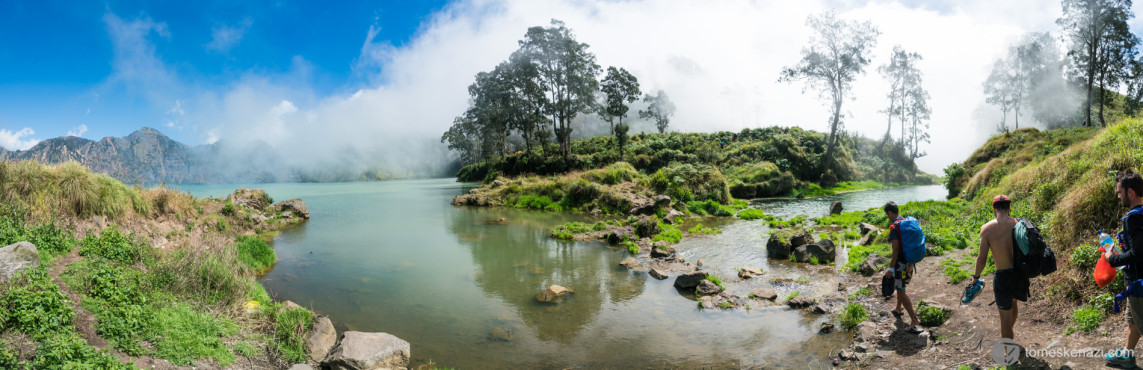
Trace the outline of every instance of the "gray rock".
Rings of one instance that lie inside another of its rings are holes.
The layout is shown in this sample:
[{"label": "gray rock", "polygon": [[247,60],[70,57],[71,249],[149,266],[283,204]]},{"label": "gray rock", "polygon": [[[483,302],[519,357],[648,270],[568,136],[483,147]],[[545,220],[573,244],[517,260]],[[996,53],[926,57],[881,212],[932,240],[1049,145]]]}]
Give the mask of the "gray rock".
[{"label": "gray rock", "polygon": [[648,273],[650,276],[658,280],[663,280],[668,278],[669,276],[661,271],[655,268],[651,268]]},{"label": "gray rock", "polygon": [[744,279],[749,279],[754,277],[754,276],[762,274],[762,272],[760,269],[753,267],[746,267],[739,269],[738,274],[739,278]]},{"label": "gray rock", "polygon": [[0,248],[0,281],[6,281],[18,273],[28,268],[33,268],[40,265],[40,258],[36,246],[29,242],[25,241],[16,243]]},{"label": "gray rock", "polygon": [[825,314],[831,312],[831,308],[828,304],[818,303],[813,305],[810,309],[811,312],[815,314]]},{"label": "gray rock", "polygon": [[870,351],[870,349],[868,345],[864,343],[860,343],[862,344],[857,344],[854,348],[854,350],[858,353],[866,353]]},{"label": "gray rock", "polygon": [[539,302],[553,303],[559,302],[569,294],[573,293],[573,291],[567,288],[557,285],[552,285],[535,297]]},{"label": "gray rock", "polygon": [[858,271],[864,276],[870,276],[875,273],[883,271],[889,262],[889,259],[878,254],[869,254],[861,264]]},{"label": "gray rock", "polygon": [[766,246],[768,258],[773,259],[786,259],[789,257],[792,247],[789,239],[784,237],[783,233],[777,232],[772,232],[770,235]]},{"label": "gray rock", "polygon": [[634,228],[630,226],[625,226],[623,227],[615,228],[608,232],[606,236],[608,243],[613,244],[619,244],[624,241],[637,239],[634,232]]},{"label": "gray rock", "polygon": [[[701,259],[698,259],[696,262],[697,265],[699,266],[703,266],[705,265],[705,261]],[[681,258],[680,257],[679,262],[683,262]]]},{"label": "gray rock", "polygon": [[702,281],[706,281],[707,273],[700,271],[693,272],[679,275],[674,282],[674,286],[681,289],[696,289]]},{"label": "gray rock", "polygon": [[[309,219],[310,217],[308,210],[304,201],[294,198],[296,199],[291,199],[274,204],[273,209],[282,213],[284,217],[298,216],[304,219]],[[289,212],[288,216],[284,214]]]},{"label": "gray rock", "polygon": [[654,246],[651,251],[651,258],[666,258],[671,256],[675,253],[674,249],[667,245],[659,245],[663,242],[656,242]]},{"label": "gray rock", "polygon": [[845,360],[856,360],[857,358],[856,354],[852,350],[847,349],[843,350],[839,353],[839,355],[840,359]]},{"label": "gray rock", "polygon": [[671,198],[670,196],[666,195],[659,195],[654,198],[654,203],[655,207],[666,207],[670,206]]},{"label": "gray rock", "polygon": [[710,309],[714,308],[714,302],[712,297],[710,296],[704,296],[700,298],[700,304],[703,309]]},{"label": "gray rock", "polygon": [[310,366],[306,364],[302,363],[303,364],[296,364],[287,369],[289,370],[315,370]]},{"label": "gray rock", "polygon": [[723,289],[717,285],[709,280],[702,280],[696,288],[696,293],[700,295],[714,295],[720,293]]},{"label": "gray rock", "polygon": [[227,196],[226,200],[235,205],[249,208],[260,211],[267,209],[270,205],[270,199],[262,189],[252,189],[240,188]]},{"label": "gray rock", "polygon": [[660,231],[657,220],[651,217],[643,216],[637,222],[635,229],[635,235],[641,238],[648,238],[657,235]]},{"label": "gray rock", "polygon": [[878,230],[877,226],[876,226],[872,224],[866,223],[863,222],[858,225],[860,233],[863,236],[874,230]]},{"label": "gray rock", "polygon": [[792,246],[798,246],[815,243],[814,236],[806,232],[803,231],[800,233],[792,236],[789,241]]},{"label": "gray rock", "polygon": [[325,358],[336,344],[337,340],[336,330],[328,317],[324,316],[314,318],[311,330],[305,339],[305,345],[310,355],[310,358],[315,361],[320,361]]},{"label": "gray rock", "polygon": [[795,309],[799,309],[808,307],[814,304],[814,299],[804,296],[798,296],[789,300],[787,303],[788,306]]},{"label": "gray rock", "polygon": [[854,337],[855,342],[862,343],[866,343],[875,344],[878,336],[876,324],[869,321],[865,321],[858,325]]},{"label": "gray rock", "polygon": [[629,211],[628,213],[634,215],[650,215],[655,213],[655,205],[654,201],[648,198],[638,197],[634,197],[632,200],[633,207]]},{"label": "gray rock", "polygon": [[628,257],[621,261],[618,265],[631,269],[637,266],[638,264],[637,260],[633,257]]},{"label": "gray rock", "polygon": [[[881,359],[889,357],[892,353],[892,351],[884,350],[881,350],[874,352],[871,357],[871,359],[878,360],[876,359]],[[974,369],[979,370],[979,366]]]},{"label": "gray rock", "polygon": [[667,214],[663,217],[665,223],[666,222],[674,225],[677,221],[681,221],[678,219],[685,216],[685,214],[679,211],[674,209],[670,209]]},{"label": "gray rock", "polygon": [[876,238],[880,236],[881,232],[880,230],[875,230],[866,234],[859,240],[859,244],[865,246],[871,245],[876,239]]},{"label": "gray rock", "polygon": [[799,262],[810,262],[812,258],[816,258],[819,263],[826,263],[835,261],[836,251],[836,247],[831,239],[824,239],[816,243],[804,245],[795,248],[793,252],[795,259]]},{"label": "gray rock", "polygon": [[408,342],[387,333],[371,333],[348,331],[343,334],[339,343],[323,363],[323,367],[336,370],[367,369],[386,369],[407,368],[410,357],[410,346]]},{"label": "gray rock", "polygon": [[832,323],[828,322],[825,322],[820,324],[819,329],[819,333],[826,334],[832,332],[835,327],[836,326]]},{"label": "gray rock", "polygon": [[830,207],[830,214],[839,214],[843,211],[842,202],[839,201],[833,202]]},{"label": "gray rock", "polygon": [[750,295],[756,298],[761,299],[773,301],[777,298],[777,293],[773,289],[769,288],[758,288],[751,291]]}]

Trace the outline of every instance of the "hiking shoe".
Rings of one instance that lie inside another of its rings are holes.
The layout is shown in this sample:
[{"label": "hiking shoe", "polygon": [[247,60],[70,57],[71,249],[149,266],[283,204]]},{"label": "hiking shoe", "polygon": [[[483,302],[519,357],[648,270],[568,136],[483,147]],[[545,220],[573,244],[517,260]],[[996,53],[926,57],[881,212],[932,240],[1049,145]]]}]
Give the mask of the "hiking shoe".
[{"label": "hiking shoe", "polygon": [[1130,352],[1123,350],[1118,350],[1116,351],[1105,355],[1107,366],[1125,369],[1133,369],[1137,368],[1134,356]]}]

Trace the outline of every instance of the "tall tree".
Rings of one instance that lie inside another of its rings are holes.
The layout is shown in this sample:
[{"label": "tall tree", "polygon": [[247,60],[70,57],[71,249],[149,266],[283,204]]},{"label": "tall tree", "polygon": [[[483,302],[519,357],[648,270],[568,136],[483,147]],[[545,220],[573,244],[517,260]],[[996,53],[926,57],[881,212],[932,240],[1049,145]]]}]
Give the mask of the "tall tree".
[{"label": "tall tree", "polygon": [[629,125],[625,123],[620,123],[615,126],[614,131],[615,131],[614,135],[616,138],[619,151],[619,156],[621,162],[624,157],[624,149],[628,141],[629,135],[628,137]]},{"label": "tall tree", "polygon": [[823,174],[831,173],[830,168],[837,142],[838,133],[841,128],[842,103],[852,95],[852,85],[856,77],[864,73],[864,69],[870,62],[871,52],[880,33],[869,21],[862,22],[839,20],[833,12],[829,11],[818,16],[810,16],[806,23],[814,32],[808,45],[802,49],[802,60],[795,66],[783,68],[780,81],[804,81],[806,87],[818,90],[821,97],[831,104],[832,112],[829,124],[830,129],[826,154],[822,159],[819,172]]},{"label": "tall tree", "polygon": [[921,73],[916,66],[917,62],[922,59],[918,53],[905,51],[900,45],[895,45],[889,63],[878,68],[878,72],[890,82],[890,92],[886,95],[889,99],[889,105],[883,112],[887,114],[887,125],[886,138],[891,138],[891,130],[894,118],[897,118],[901,128],[901,143],[906,143],[905,129],[907,120],[907,112],[906,108],[909,104],[910,91],[917,89],[921,82]]},{"label": "tall tree", "polygon": [[[1107,78],[1111,68],[1126,68],[1127,63],[1122,60],[1127,52],[1123,51],[1128,45],[1135,46],[1127,40],[1134,38],[1129,32],[1127,21],[1133,17],[1130,0],[1062,0],[1063,16],[1056,21],[1064,33],[1064,37],[1070,43],[1068,54],[1071,58],[1073,73],[1083,79],[1086,89],[1084,126],[1091,126],[1093,87],[1109,82]],[[1100,119],[1102,120],[1102,107],[1103,103],[1101,98],[1100,105]]]},{"label": "tall tree", "polygon": [[529,59],[536,67],[540,83],[544,86],[546,98],[544,112],[552,117],[555,136],[560,145],[560,151],[566,164],[570,156],[570,136],[573,129],[570,124],[578,114],[590,112],[594,104],[593,98],[599,83],[596,78],[600,73],[601,68],[595,61],[595,55],[588,51],[589,45],[576,41],[570,29],[561,21],[552,19],[549,27],[532,27],[528,29],[523,40],[519,41],[521,52],[526,53]]},{"label": "tall tree", "polygon": [[615,133],[616,127],[612,122],[617,119],[621,125],[629,110],[628,104],[635,102],[641,95],[640,87],[637,78],[624,69],[611,66],[607,70],[606,75],[599,86],[603,94],[603,101],[599,110],[599,115],[611,125],[611,133]]},{"label": "tall tree", "polygon": [[916,167],[915,160],[927,154],[919,149],[921,143],[930,143],[930,136],[928,132],[929,125],[929,121],[931,117],[931,108],[928,103],[930,96],[926,89],[924,89],[920,83],[921,74],[917,73],[917,83],[907,90],[905,102],[907,103],[904,108],[905,116],[909,122],[907,134],[903,136],[904,146],[908,149],[911,161],[913,161],[913,175],[916,176]]},{"label": "tall tree", "polygon": [[647,109],[638,111],[641,119],[650,119],[654,121],[657,129],[661,134],[665,132],[676,109],[674,104],[663,90],[658,90],[656,95],[645,94],[642,101],[648,104]]},{"label": "tall tree", "polygon": [[987,104],[997,105],[1001,110],[1002,114],[1002,118],[998,126],[998,130],[1005,132],[1009,131],[1006,124],[1008,112],[1012,110],[1014,102],[1013,96],[1017,79],[1015,77],[1014,69],[1009,59],[1005,58],[994,61],[992,70],[983,84]]}]

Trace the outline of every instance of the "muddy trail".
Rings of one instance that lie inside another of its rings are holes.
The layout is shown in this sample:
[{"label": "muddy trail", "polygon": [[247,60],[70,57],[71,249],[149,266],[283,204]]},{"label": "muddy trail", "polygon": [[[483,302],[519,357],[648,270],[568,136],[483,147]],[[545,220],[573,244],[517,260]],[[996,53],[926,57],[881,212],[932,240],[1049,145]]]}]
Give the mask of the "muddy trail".
[{"label": "muddy trail", "polygon": [[[950,259],[972,261],[962,266],[971,274],[975,261],[970,248],[951,252],[943,256],[927,257],[920,263],[907,291],[914,304],[922,300],[951,310],[948,320],[940,326],[927,327],[923,334],[908,334],[909,315],[899,319],[890,314],[896,303],[896,297],[880,298],[880,273],[868,278],[855,275],[856,284],[850,290],[866,286],[876,295],[859,300],[871,309],[868,323],[859,326],[854,335],[855,346],[850,348],[848,353],[837,353],[833,357],[849,357],[857,360],[840,361],[839,366],[849,368],[857,367],[893,369],[914,368],[955,368],[964,365],[974,368],[990,368],[1003,365],[993,361],[992,349],[1000,337],[998,309],[995,304],[992,275],[983,276],[985,287],[972,302],[963,305],[960,300],[969,280],[950,284],[941,263]],[[1125,314],[1110,314],[1102,320],[1100,326],[1089,332],[1078,331],[1065,335],[1072,322],[1073,305],[1063,299],[1047,297],[1043,277],[1033,279],[1028,302],[1018,302],[1019,315],[1014,328],[1016,342],[1026,349],[1016,368],[1099,368],[1104,366],[1103,353],[1124,346],[1126,323]]]}]

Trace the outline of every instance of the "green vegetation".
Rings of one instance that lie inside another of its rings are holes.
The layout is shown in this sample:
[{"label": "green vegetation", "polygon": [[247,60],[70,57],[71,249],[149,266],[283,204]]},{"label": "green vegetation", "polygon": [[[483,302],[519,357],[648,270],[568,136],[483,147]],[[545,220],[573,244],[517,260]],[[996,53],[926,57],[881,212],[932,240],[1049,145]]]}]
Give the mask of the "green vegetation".
[{"label": "green vegetation", "polygon": [[1084,244],[1076,247],[1071,254],[1071,262],[1074,267],[1082,269],[1089,269],[1094,268],[1100,257],[1100,253],[1098,249],[1095,245],[1088,244]]},{"label": "green vegetation", "polygon": [[868,319],[867,311],[863,305],[856,303],[848,303],[839,318],[842,326],[848,330],[852,330],[854,329],[863,322]]},{"label": "green vegetation", "polygon": [[950,317],[950,312],[946,310],[924,304],[921,301],[917,306],[917,315],[920,319],[922,325],[931,327],[941,325]]},{"label": "green vegetation", "polygon": [[1098,327],[1105,314],[1100,308],[1092,305],[1085,305],[1076,309],[1073,313],[1072,318],[1076,328],[1085,332],[1089,332]]},{"label": "green vegetation", "polygon": [[869,254],[878,254],[888,258],[892,253],[890,245],[885,243],[875,243],[868,246],[858,245],[853,245],[849,247],[848,258],[849,258],[847,262],[843,267],[844,270],[854,272],[859,271],[860,266]]},{"label": "green vegetation", "polygon": [[695,234],[703,234],[710,235],[719,234],[723,231],[720,228],[706,227],[700,223],[695,225],[687,231],[688,233]]},{"label": "green vegetation", "polygon": [[869,296],[872,294],[871,290],[867,287],[863,286],[857,290],[849,296],[849,300],[855,300],[860,298]]},{"label": "green vegetation", "polygon": [[235,246],[237,250],[238,259],[244,263],[246,267],[259,273],[267,271],[276,261],[276,255],[273,249],[264,241],[258,238],[247,236],[239,236]]},{"label": "green vegetation", "polygon": [[726,288],[726,287],[719,277],[713,274],[708,274],[705,279],[712,282],[713,283],[718,286],[723,290],[727,289]]},{"label": "green vegetation", "polygon": [[620,244],[625,247],[628,252],[632,255],[636,255],[640,252],[640,248],[638,244],[636,242],[632,241],[624,241]]},{"label": "green vegetation", "polygon": [[[0,242],[29,240],[36,244],[43,259],[40,267],[25,270],[0,286],[0,335],[23,333],[38,345],[34,353],[22,353],[31,359],[22,363],[8,348],[0,352],[0,368],[133,368],[128,364],[120,364],[114,357],[89,346],[76,330],[73,304],[78,303],[95,317],[95,334],[107,341],[110,347],[132,356],[151,356],[190,366],[197,359],[212,359],[222,366],[229,366],[236,358],[233,351],[254,355],[263,350],[259,346],[279,347],[280,342],[297,341],[297,337],[249,340],[269,332],[279,321],[266,307],[275,306],[263,287],[254,279],[253,272],[273,263],[273,250],[262,240],[272,233],[237,238],[238,243],[190,252],[184,248],[163,253],[151,247],[148,240],[114,226],[91,232],[79,242],[70,231],[56,227],[56,220],[70,222],[90,209],[115,209],[112,205],[86,204],[91,199],[62,202],[53,197],[64,196],[50,188],[61,185],[50,182],[24,183],[22,178],[5,178],[4,185],[21,184],[46,188],[12,188],[10,193],[1,195],[16,200],[0,208]],[[106,183],[101,189],[123,189],[132,208],[104,216],[126,220],[137,227],[160,214],[195,223],[196,217],[225,221],[221,215],[199,213],[204,206],[224,207],[219,200],[196,201],[188,196],[165,188],[141,189]],[[68,179],[92,186],[99,186],[100,176],[84,173],[68,173],[72,166],[42,166],[37,164],[0,162],[0,171],[25,171],[8,175],[31,176],[43,179]],[[80,258],[49,273],[46,260],[73,251],[77,245]],[[233,240],[239,232],[250,232],[253,226],[243,222],[217,237]],[[258,301],[265,309],[249,315],[239,308],[247,300]],[[167,235],[168,239],[185,237],[182,230]],[[288,350],[274,350],[275,355],[286,357]],[[235,205],[235,215],[250,211]],[[58,271],[62,286],[50,276]],[[68,295],[78,296],[79,302],[70,302]],[[87,192],[69,188],[73,194]],[[35,199],[19,198],[31,193]],[[50,208],[21,208],[27,205]],[[56,208],[58,204],[77,208]]]},{"label": "green vegetation", "polygon": [[800,296],[800,292],[795,291],[791,293],[786,297],[785,301],[787,301],[787,302],[796,297]]},{"label": "green vegetation", "polygon": [[307,358],[304,345],[304,336],[312,324],[312,314],[307,310],[303,308],[291,308],[287,309],[282,309],[275,314],[275,335],[278,340],[277,348],[285,360],[293,362],[304,362]]},{"label": "green vegetation", "polygon": [[671,224],[659,223],[660,233],[654,236],[652,239],[653,242],[662,241],[666,241],[673,244],[678,244],[682,237],[682,231],[673,225]]},{"label": "green vegetation", "polygon": [[959,259],[948,258],[940,264],[944,267],[942,271],[948,278],[948,282],[954,284],[962,282],[971,277],[971,273],[962,267],[973,264],[975,262],[975,258],[971,255],[966,255]]},{"label": "green vegetation", "polygon": [[713,201],[708,200],[706,201],[691,201],[686,203],[688,210],[693,214],[705,216],[710,215],[727,217],[731,216],[735,213],[731,208]]},{"label": "green vegetation", "polygon": [[748,208],[740,211],[735,215],[740,219],[745,220],[757,220],[761,219],[763,220],[770,221],[776,219],[776,217],[765,214],[764,210],[753,208]]},{"label": "green vegetation", "polygon": [[768,222],[768,226],[771,228],[789,228],[800,227],[805,226],[806,222],[806,217],[803,215],[799,215],[787,220],[779,219],[775,219]]}]

